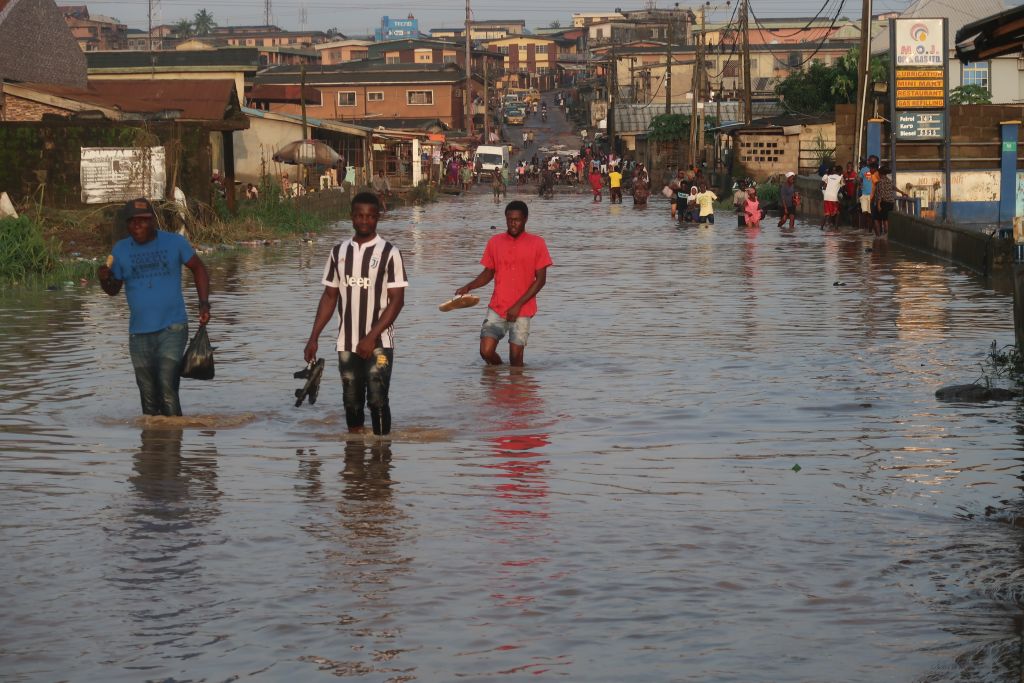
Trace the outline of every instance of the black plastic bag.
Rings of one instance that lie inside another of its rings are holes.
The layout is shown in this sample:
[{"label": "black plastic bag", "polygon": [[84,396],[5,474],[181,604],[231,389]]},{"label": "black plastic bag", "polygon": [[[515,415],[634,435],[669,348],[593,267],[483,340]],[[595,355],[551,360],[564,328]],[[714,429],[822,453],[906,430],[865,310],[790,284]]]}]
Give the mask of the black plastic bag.
[{"label": "black plastic bag", "polygon": [[202,380],[213,379],[215,374],[213,351],[205,325],[201,325],[189,344],[182,359],[181,376],[187,378]]}]

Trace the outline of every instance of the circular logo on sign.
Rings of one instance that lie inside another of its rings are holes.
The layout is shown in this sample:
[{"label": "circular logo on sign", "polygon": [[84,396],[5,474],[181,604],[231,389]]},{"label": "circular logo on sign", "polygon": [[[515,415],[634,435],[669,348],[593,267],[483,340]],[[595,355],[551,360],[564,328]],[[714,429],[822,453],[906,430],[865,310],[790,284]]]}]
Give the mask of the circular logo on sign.
[{"label": "circular logo on sign", "polygon": [[910,32],[911,39],[916,42],[923,42],[927,40],[928,36],[927,26],[921,23],[917,23],[911,27]]}]

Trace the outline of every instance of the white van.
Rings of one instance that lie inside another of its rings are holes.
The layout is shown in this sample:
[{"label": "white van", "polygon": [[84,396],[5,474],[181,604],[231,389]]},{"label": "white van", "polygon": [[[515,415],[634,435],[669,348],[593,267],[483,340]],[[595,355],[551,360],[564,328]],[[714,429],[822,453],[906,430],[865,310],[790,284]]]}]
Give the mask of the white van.
[{"label": "white van", "polygon": [[474,156],[474,168],[478,175],[478,181],[481,175],[487,178],[494,170],[499,171],[509,163],[509,156],[508,147],[504,145],[499,146],[489,145],[481,145],[476,148]]}]

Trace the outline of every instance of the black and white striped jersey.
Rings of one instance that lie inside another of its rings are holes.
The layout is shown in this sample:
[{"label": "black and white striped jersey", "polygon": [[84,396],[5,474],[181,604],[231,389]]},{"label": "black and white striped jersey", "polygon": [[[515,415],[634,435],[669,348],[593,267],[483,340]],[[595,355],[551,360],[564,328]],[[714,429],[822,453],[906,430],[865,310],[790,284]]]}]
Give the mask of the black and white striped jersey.
[{"label": "black and white striped jersey", "polygon": [[[373,240],[361,245],[349,239],[334,246],[326,263],[322,282],[325,286],[339,288],[339,307],[340,320],[337,347],[338,351],[354,351],[361,338],[367,334],[379,319],[388,302],[388,289],[407,287],[408,283],[402,258],[399,249],[391,243],[377,236]],[[385,348],[394,348],[394,331],[392,325],[382,333],[376,345]]]}]

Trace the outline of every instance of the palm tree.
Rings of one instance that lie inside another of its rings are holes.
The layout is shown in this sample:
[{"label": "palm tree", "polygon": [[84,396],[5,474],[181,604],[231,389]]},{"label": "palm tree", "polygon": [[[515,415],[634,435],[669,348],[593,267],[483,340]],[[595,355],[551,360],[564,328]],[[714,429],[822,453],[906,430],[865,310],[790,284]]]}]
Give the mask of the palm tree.
[{"label": "palm tree", "polygon": [[182,19],[172,25],[172,30],[178,38],[190,38],[193,34],[193,25],[191,21],[187,19]]},{"label": "palm tree", "polygon": [[195,35],[202,37],[210,35],[217,26],[217,24],[212,15],[205,8],[195,14],[192,24]]}]

